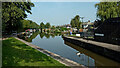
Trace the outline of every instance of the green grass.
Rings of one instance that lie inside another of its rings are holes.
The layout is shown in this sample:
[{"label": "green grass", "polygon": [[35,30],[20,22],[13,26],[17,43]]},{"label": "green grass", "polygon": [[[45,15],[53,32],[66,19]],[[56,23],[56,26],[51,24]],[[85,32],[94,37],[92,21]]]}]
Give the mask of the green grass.
[{"label": "green grass", "polygon": [[42,53],[37,50],[36,50],[33,48],[29,46],[28,46],[22,42],[14,38],[8,38],[10,39],[4,40],[2,41],[3,45],[2,50],[2,60],[3,60],[2,62],[2,66],[61,66],[66,68],[66,66],[62,64],[50,57]]},{"label": "green grass", "polygon": [[77,36],[74,34],[70,35],[67,36]]}]

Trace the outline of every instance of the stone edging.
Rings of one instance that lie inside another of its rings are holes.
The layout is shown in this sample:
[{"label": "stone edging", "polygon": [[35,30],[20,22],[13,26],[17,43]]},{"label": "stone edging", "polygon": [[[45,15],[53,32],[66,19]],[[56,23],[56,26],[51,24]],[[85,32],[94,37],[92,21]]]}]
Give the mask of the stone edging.
[{"label": "stone edging", "polygon": [[48,56],[49,56],[63,64],[67,66],[69,66],[73,68],[88,68],[86,67],[85,66],[71,60],[64,58],[59,55],[53,53],[47,50],[41,48],[37,46],[23,40],[16,37],[15,36],[16,39],[21,41],[31,47],[34,48],[39,51],[47,55]]}]

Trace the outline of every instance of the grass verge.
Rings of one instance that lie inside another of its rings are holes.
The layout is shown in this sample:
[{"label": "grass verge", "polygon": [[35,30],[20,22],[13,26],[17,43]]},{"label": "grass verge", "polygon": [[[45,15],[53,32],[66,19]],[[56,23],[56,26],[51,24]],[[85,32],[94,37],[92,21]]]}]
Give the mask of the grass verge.
[{"label": "grass verge", "polygon": [[59,62],[48,56],[42,53],[37,50],[36,50],[33,48],[18,40],[12,37],[10,38],[7,39],[2,41],[3,44],[2,49],[2,64],[3,68],[5,66],[47,66],[45,67],[50,66],[54,66],[59,67],[59,66],[63,68],[69,68]]},{"label": "grass verge", "polygon": [[75,34],[71,35],[66,35],[70,37],[75,37],[80,38],[80,36],[76,36]]}]

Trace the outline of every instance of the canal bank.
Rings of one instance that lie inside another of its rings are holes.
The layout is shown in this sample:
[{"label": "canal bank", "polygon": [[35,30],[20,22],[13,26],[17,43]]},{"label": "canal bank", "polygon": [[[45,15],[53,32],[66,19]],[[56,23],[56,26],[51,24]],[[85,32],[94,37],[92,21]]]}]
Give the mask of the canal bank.
[{"label": "canal bank", "polygon": [[63,36],[63,39],[68,42],[72,43],[76,45],[89,50],[101,55],[116,61],[119,62],[120,62],[120,57],[119,59],[120,55],[120,46],[116,45],[110,44],[99,42],[94,41],[90,40],[88,40],[80,38],[71,37],[67,36]]},{"label": "canal bank", "polygon": [[[76,45],[66,41],[64,41],[65,44],[77,50],[78,52],[79,53],[80,53],[79,57],[84,58],[82,59],[86,60],[87,64],[88,62],[87,66],[90,67],[92,66],[88,63],[92,63],[90,62],[91,58],[95,60],[93,61],[95,65],[95,67],[99,68],[100,67],[109,67],[116,68],[120,67],[120,63],[117,62],[111,59],[107,58],[103,56],[93,52],[89,50],[88,50]],[[82,57],[83,54],[87,55],[89,57],[84,57],[86,56]]]},{"label": "canal bank", "polygon": [[25,41],[16,37],[15,36],[16,39],[21,41],[31,47],[34,48],[43,53],[46,54],[46,55],[51,57],[63,64],[67,66],[70,66],[72,68],[86,68],[86,67],[80,64],[68,59],[64,58],[59,55],[55,54],[51,52],[41,48],[37,46]]}]

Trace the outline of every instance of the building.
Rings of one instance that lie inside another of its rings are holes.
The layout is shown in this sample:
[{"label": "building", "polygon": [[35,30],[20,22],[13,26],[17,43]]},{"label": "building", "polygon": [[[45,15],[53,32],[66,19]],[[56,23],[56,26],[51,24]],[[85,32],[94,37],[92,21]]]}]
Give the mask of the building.
[{"label": "building", "polygon": [[105,20],[101,25],[100,24],[96,30],[95,28],[95,32],[94,30],[95,33],[95,37],[94,35],[95,40],[105,42],[116,44],[119,44],[120,46],[120,17],[116,18],[112,18]]},{"label": "building", "polygon": [[93,23],[89,21],[87,22],[82,23],[83,31],[84,32],[94,31],[93,30]]}]

